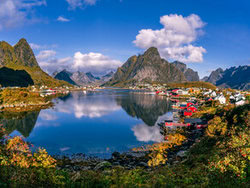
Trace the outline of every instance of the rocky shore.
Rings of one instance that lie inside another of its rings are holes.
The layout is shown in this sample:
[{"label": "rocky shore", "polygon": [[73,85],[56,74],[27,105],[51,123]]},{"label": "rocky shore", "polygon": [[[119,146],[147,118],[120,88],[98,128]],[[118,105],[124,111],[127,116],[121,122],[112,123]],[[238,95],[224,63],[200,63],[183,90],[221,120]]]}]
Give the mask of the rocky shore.
[{"label": "rocky shore", "polygon": [[[58,169],[64,169],[70,172],[74,173],[80,171],[91,170],[98,171],[106,169],[111,169],[115,167],[119,167],[128,170],[134,169],[139,167],[146,169],[151,170],[158,167],[150,167],[147,162],[150,160],[149,151],[141,151],[137,152],[132,151],[124,153],[114,152],[111,158],[108,159],[104,159],[92,157],[87,157],[83,154],[76,154],[69,157],[63,156],[54,156],[58,161]],[[200,129],[196,129],[194,130],[189,130],[186,141],[185,140],[181,146],[175,146],[172,148],[167,150],[168,155],[167,156],[168,159],[166,163],[161,165],[174,165],[181,162],[185,161],[188,157],[188,153],[189,149],[199,142],[200,139],[204,133],[204,130]]]}]

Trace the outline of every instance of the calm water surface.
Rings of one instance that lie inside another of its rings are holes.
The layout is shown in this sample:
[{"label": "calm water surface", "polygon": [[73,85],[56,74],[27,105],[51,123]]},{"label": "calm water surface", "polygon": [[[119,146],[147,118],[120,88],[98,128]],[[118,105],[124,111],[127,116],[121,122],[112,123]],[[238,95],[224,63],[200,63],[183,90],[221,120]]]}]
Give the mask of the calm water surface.
[{"label": "calm water surface", "polygon": [[89,156],[96,156],[104,158],[109,157],[115,151],[124,152],[136,147],[161,141],[163,139],[157,124],[160,121],[171,117],[171,103],[164,97],[147,94],[140,92],[134,92],[127,90],[101,90],[96,92],[72,92],[67,96],[58,98],[54,100],[55,105],[53,108],[34,112],[14,114],[1,114],[1,120],[4,124],[11,135],[22,135],[30,142],[34,144],[35,148],[40,147],[46,148],[49,154],[58,154],[62,155],[79,153],[83,153]]}]

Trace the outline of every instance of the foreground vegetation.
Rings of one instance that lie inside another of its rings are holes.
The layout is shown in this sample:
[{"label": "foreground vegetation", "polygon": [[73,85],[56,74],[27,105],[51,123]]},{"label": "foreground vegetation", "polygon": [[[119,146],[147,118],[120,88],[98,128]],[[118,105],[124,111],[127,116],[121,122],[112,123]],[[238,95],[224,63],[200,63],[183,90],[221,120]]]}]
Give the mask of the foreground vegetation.
[{"label": "foreground vegetation", "polygon": [[[193,187],[249,187],[249,168],[250,150],[249,143],[250,139],[249,130],[250,104],[238,107],[229,106],[218,108],[208,106],[203,106],[199,116],[205,117],[210,121],[203,137],[193,145],[184,159],[180,160],[170,166],[163,163],[158,157],[164,161],[164,155],[157,155],[156,150],[151,154],[150,168],[142,168],[136,167],[135,169],[129,170],[121,166],[112,167],[108,166],[98,170],[83,170],[72,172],[65,169],[60,169],[56,166],[61,162],[56,160],[47,154],[46,150],[40,149],[34,153],[31,152],[31,146],[23,141],[21,137],[10,138],[6,137],[5,130],[1,127],[0,138],[1,136],[0,149],[0,187],[12,185],[46,186],[53,185],[96,187]],[[184,140],[184,136],[178,135],[178,145]],[[159,152],[164,153],[164,147],[159,147]],[[207,112],[210,113],[208,117]]]}]

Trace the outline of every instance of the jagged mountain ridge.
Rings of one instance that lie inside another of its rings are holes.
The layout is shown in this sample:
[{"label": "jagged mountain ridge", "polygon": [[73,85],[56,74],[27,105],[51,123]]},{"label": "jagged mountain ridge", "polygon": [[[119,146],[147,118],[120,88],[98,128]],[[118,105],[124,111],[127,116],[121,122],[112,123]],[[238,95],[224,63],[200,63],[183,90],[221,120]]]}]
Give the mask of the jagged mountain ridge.
[{"label": "jagged mountain ridge", "polygon": [[181,62],[177,61],[174,62],[170,64],[172,64],[176,66],[179,70],[183,72],[185,77],[187,80],[188,81],[197,81],[201,80],[199,78],[198,72],[195,71],[190,68],[187,68],[187,65]]},{"label": "jagged mountain ridge", "polygon": [[63,71],[59,72],[57,72],[57,71],[53,73],[55,79],[63,80],[70,83],[74,85],[82,86],[91,85],[100,85],[107,81],[111,79],[114,73],[112,71],[105,75],[101,77],[96,77],[90,72],[86,73],[78,71],[73,73],[68,71],[64,69]]},{"label": "jagged mountain ridge", "polygon": [[225,88],[239,89],[242,90],[250,90],[250,67],[249,65],[245,65],[243,66],[227,68],[224,72],[223,69],[219,68],[216,70],[211,72],[210,76],[208,78],[204,78],[204,81],[210,82],[216,85],[217,86]]},{"label": "jagged mountain ridge", "polygon": [[31,77],[34,82],[35,85],[59,86],[68,85],[70,85],[68,83],[56,80],[43,71],[38,64],[35,56],[30,46],[26,40],[27,39],[21,38],[16,45],[12,46],[6,42],[1,40],[0,45],[0,67],[7,67],[16,70],[25,70]]},{"label": "jagged mountain ridge", "polygon": [[182,71],[179,70],[176,66],[161,58],[157,48],[151,47],[142,55],[130,57],[125,64],[118,68],[112,79],[104,85],[111,86],[122,86],[129,85],[137,83],[146,82],[156,82],[163,83],[176,82],[180,82],[187,81]]}]

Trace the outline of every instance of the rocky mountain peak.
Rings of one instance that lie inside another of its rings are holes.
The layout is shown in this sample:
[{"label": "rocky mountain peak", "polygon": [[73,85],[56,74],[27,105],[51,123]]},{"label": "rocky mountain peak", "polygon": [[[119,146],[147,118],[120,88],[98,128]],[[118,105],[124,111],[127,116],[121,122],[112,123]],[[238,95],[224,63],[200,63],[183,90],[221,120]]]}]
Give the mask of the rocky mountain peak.
[{"label": "rocky mountain peak", "polygon": [[160,56],[158,49],[154,47],[150,47],[149,49],[145,51],[144,56]]},{"label": "rocky mountain peak", "polygon": [[18,43],[14,46],[14,51],[17,57],[18,58],[20,59],[22,64],[26,66],[33,67],[39,67],[32,49],[31,48],[26,39],[22,38],[23,39],[20,39]]},{"label": "rocky mountain peak", "polygon": [[172,64],[182,72],[183,72],[185,77],[187,80],[188,81],[199,81],[199,77],[198,72],[194,71],[193,69],[187,68],[187,65],[186,64],[179,61],[173,61],[175,62],[171,63]]},{"label": "rocky mountain peak", "polygon": [[171,64],[174,64],[177,68],[183,72],[185,72],[187,69],[187,65],[179,61],[175,61]]}]

